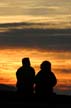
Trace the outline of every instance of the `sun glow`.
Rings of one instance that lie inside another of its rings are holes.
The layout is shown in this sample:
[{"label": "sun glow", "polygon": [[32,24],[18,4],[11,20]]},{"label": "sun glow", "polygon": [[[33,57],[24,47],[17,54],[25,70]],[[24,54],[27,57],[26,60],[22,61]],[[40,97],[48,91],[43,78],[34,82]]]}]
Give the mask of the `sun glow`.
[{"label": "sun glow", "polygon": [[[66,61],[68,60],[64,58],[67,57],[65,56],[65,52],[57,52],[45,51],[33,49],[17,49],[13,48],[15,49],[1,49],[0,52],[0,83],[11,84],[15,85],[16,83],[16,72],[18,68],[22,65],[21,61],[23,57],[29,57],[31,62],[31,67],[32,65],[35,69],[36,74],[35,72],[36,75],[40,69],[40,65],[43,60],[49,60],[52,64],[52,70],[55,74],[57,78],[58,82],[59,85],[61,82],[63,80],[68,81],[69,80],[71,79],[71,75],[69,71],[71,70],[71,66],[70,68],[71,64],[69,59],[67,63]],[[62,54],[63,55],[64,53],[64,57],[63,60],[60,55]],[[71,53],[68,53],[68,57],[70,54]],[[66,84],[65,83],[65,82],[63,81],[62,83]],[[69,72],[68,74],[66,73],[68,71]],[[64,72],[65,70],[66,72]],[[69,81],[68,83],[70,83]]]}]

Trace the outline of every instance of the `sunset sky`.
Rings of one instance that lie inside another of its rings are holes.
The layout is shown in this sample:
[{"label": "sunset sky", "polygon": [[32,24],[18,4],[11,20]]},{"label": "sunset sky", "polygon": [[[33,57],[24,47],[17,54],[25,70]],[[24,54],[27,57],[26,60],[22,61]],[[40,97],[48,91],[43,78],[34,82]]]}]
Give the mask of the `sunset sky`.
[{"label": "sunset sky", "polygon": [[61,26],[65,27],[63,26],[70,27],[71,25],[71,10],[70,12],[71,8],[71,0],[36,0],[38,1],[32,0],[0,0],[0,23],[11,22],[43,22],[41,23],[46,22],[50,22],[50,24],[55,23],[53,24],[58,24],[62,23],[63,25]]},{"label": "sunset sky", "polygon": [[16,77],[15,75],[17,70],[21,65],[21,61],[23,57],[30,57],[31,65],[35,68],[36,74],[38,73],[40,65],[43,60],[47,60],[51,61],[52,65],[52,70],[55,74],[57,78],[58,82],[55,89],[56,90],[66,93],[71,94],[71,10],[71,0],[0,0],[0,84],[10,84],[15,85],[16,83]]}]

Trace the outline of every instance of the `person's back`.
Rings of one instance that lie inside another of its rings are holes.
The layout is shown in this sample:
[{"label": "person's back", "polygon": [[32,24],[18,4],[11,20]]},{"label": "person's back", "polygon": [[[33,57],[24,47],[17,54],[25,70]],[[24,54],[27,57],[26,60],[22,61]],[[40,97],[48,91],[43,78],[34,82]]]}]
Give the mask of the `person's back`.
[{"label": "person's back", "polygon": [[57,81],[55,75],[54,75],[52,71],[51,73],[51,68],[49,67],[51,67],[48,61],[44,61],[41,65],[41,69],[38,73],[35,78],[36,88],[36,95],[41,96],[45,96],[43,97],[50,95],[54,94],[53,93],[53,87],[56,85]]},{"label": "person's back", "polygon": [[18,69],[16,73],[17,81],[17,85],[16,83],[18,90],[18,92],[20,92],[24,93],[25,97],[26,96],[32,95],[33,91],[33,87],[34,81],[35,73],[34,69],[30,66],[30,63],[28,58],[24,58],[22,61],[23,66]]}]

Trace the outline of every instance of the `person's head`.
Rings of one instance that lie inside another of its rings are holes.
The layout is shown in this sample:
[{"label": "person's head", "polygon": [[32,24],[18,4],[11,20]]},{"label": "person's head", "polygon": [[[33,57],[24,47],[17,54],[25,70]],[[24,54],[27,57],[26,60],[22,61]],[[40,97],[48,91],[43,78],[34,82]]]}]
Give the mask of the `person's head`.
[{"label": "person's head", "polygon": [[29,58],[23,58],[22,61],[22,65],[25,67],[29,67],[30,66],[30,62]]},{"label": "person's head", "polygon": [[51,63],[48,61],[43,61],[40,66],[40,67],[42,70],[46,70],[51,71]]}]

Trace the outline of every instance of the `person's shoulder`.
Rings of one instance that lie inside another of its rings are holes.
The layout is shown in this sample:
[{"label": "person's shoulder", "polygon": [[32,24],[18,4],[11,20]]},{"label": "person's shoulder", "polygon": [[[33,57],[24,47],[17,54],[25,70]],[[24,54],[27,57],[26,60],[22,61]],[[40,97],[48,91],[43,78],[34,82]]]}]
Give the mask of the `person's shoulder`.
[{"label": "person's shoulder", "polygon": [[23,69],[22,65],[18,70],[19,70]]},{"label": "person's shoulder", "polygon": [[55,75],[52,71],[51,74],[51,76],[57,80]]},{"label": "person's shoulder", "polygon": [[21,67],[19,68],[18,68],[16,73],[17,73],[23,68]]},{"label": "person's shoulder", "polygon": [[34,68],[32,67],[29,68],[34,71]]},{"label": "person's shoulder", "polygon": [[30,67],[30,72],[31,70],[34,74],[35,73],[35,69],[32,67]]},{"label": "person's shoulder", "polygon": [[42,73],[42,71],[39,71],[37,74],[37,76],[40,76]]},{"label": "person's shoulder", "polygon": [[53,75],[55,74],[51,71],[50,73]]}]

